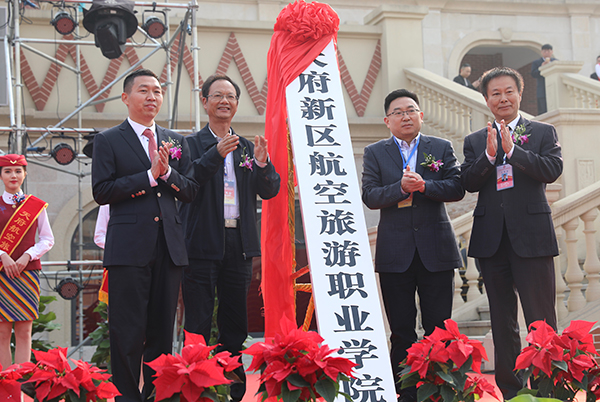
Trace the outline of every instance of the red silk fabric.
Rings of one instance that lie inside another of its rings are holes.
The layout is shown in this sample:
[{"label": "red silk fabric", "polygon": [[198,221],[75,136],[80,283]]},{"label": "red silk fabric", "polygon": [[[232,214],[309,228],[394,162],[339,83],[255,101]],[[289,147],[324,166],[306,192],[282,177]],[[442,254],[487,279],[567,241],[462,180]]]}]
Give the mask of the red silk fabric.
[{"label": "red silk fabric", "polygon": [[268,88],[265,129],[265,136],[268,141],[270,158],[281,178],[281,188],[277,197],[262,202],[262,281],[261,286],[264,303],[265,327],[265,337],[269,338],[282,331],[280,321],[284,316],[295,323],[295,305],[292,275],[293,254],[288,222],[288,193],[287,189],[288,173],[293,166],[288,167],[287,130],[286,122],[287,112],[285,93],[286,87],[303,72],[332,40],[336,40],[339,27],[339,17],[329,5],[315,2],[296,1],[282,10],[277,19],[268,54]]}]

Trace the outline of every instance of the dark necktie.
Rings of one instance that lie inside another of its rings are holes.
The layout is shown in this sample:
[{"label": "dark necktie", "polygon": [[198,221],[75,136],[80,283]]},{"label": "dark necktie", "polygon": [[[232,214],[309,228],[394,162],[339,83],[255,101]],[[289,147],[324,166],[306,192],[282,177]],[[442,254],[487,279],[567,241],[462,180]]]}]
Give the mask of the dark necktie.
[{"label": "dark necktie", "polygon": [[148,149],[149,153],[150,160],[152,160],[154,156],[154,152],[157,151],[157,143],[155,139],[155,137],[151,129],[147,129],[143,132],[142,136],[143,135],[149,139]]}]

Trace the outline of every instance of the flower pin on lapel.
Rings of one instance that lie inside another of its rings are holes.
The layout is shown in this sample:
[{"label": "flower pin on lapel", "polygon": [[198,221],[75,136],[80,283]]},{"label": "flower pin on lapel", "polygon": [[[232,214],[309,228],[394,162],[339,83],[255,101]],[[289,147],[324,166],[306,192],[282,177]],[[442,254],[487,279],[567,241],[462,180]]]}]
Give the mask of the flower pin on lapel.
[{"label": "flower pin on lapel", "polygon": [[444,164],[441,159],[437,160],[435,158],[432,154],[428,154],[424,153],[425,161],[420,164],[422,166],[429,168],[430,171],[434,172],[438,172],[440,169]]}]

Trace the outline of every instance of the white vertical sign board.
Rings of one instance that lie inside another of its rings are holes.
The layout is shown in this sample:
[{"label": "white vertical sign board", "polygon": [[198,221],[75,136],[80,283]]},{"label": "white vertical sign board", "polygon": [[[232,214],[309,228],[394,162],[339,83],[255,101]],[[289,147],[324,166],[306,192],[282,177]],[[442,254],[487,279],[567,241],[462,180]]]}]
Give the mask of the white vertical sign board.
[{"label": "white vertical sign board", "polygon": [[335,48],[333,40],[315,61],[293,82],[285,89],[290,130],[300,197],[319,333],[331,348],[340,348],[340,355],[356,362],[357,378],[342,384],[342,389],[356,401],[367,402],[396,402],[396,395],[378,292],[356,170]]}]

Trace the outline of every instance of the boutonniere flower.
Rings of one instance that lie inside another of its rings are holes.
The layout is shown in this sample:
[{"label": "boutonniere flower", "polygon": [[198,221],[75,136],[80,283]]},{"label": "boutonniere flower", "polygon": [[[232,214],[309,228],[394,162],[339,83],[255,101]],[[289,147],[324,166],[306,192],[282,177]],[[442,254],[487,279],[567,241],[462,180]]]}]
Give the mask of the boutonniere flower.
[{"label": "boutonniere flower", "polygon": [[250,158],[247,152],[246,151],[246,147],[244,147],[240,162],[239,167],[245,168],[251,171],[253,171],[253,166],[254,158]]},{"label": "boutonniere flower", "polygon": [[444,164],[441,159],[436,160],[434,156],[432,154],[428,154],[424,153],[425,161],[420,164],[422,166],[429,168],[430,171],[434,172],[438,172],[440,169]]},{"label": "boutonniere flower", "polygon": [[182,155],[182,149],[180,143],[176,140],[169,137],[168,139],[168,143],[171,144],[170,153],[171,158],[174,159],[180,160],[180,159]]},{"label": "boutonniere flower", "polygon": [[19,193],[21,194],[14,194],[12,197],[12,198],[16,205],[18,205],[22,203],[26,198],[26,195],[23,193]]},{"label": "boutonniere flower", "polygon": [[524,125],[522,124],[518,126],[517,126],[513,132],[511,136],[514,143],[518,145],[524,145],[522,144],[528,143],[529,139],[527,138],[532,134],[525,134],[526,129]]}]

